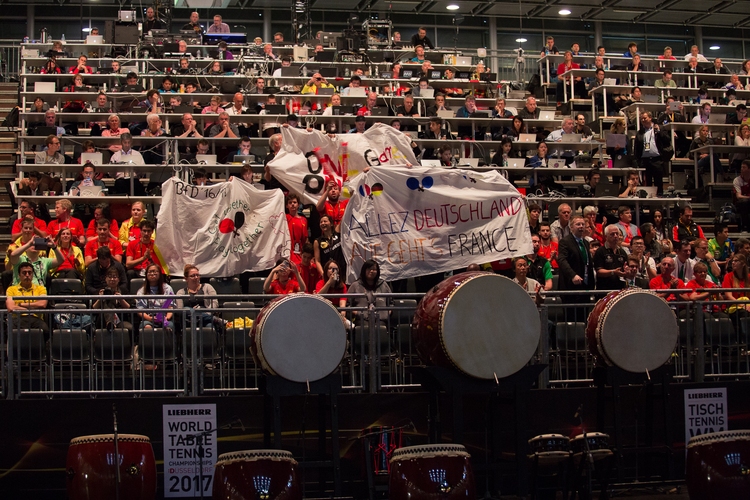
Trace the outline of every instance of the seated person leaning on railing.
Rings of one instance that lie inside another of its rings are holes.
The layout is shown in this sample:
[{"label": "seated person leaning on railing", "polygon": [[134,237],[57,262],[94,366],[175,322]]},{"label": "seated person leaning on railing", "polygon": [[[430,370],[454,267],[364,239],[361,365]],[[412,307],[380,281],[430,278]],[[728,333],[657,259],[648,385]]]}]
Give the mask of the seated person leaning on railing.
[{"label": "seated person leaning on railing", "polygon": [[146,297],[153,295],[153,296],[174,295],[171,286],[165,283],[164,276],[159,266],[155,264],[150,264],[146,270],[146,279],[142,288],[137,291],[136,305],[138,309],[151,309],[150,311],[138,313],[142,321],[140,327],[141,331],[148,329],[161,328],[174,331],[173,315],[171,311],[174,307],[174,298],[162,299],[151,299]]},{"label": "seated person leaning on railing", "polygon": [[[219,306],[216,291],[212,285],[200,283],[200,270],[194,265],[189,264],[184,267],[184,276],[187,282],[186,287],[177,291],[177,308],[182,309],[186,307],[191,309],[195,309],[196,327],[214,326],[219,331],[223,331],[224,323],[221,318],[206,309],[216,310]],[[186,317],[190,327],[192,315],[187,313]]]},{"label": "seated person leaning on railing", "polygon": [[[105,280],[106,286],[100,289],[98,293],[102,297],[93,302],[92,309],[130,309],[131,305],[122,296],[120,284],[120,274],[117,268],[113,267],[109,267],[105,273]],[[124,321],[124,317],[117,313],[109,312],[98,314],[93,323],[98,327],[110,329],[119,328],[125,329],[132,333],[133,329],[133,325],[128,321]]]},{"label": "seated person leaning on railing", "polygon": [[[391,288],[385,280],[380,279],[380,265],[374,260],[371,259],[364,262],[361,269],[359,279],[352,283],[347,292],[351,294],[364,294],[365,297],[356,298],[351,300],[351,305],[355,307],[368,307],[369,303],[374,303],[378,310],[378,319],[383,322],[387,320],[389,312],[386,308],[391,299],[380,295],[392,293]],[[369,321],[369,311],[352,311],[353,318],[355,324],[359,324],[363,321]]]},{"label": "seated person leaning on railing", "polygon": [[18,284],[9,287],[6,291],[6,309],[12,313],[13,327],[42,329],[46,340],[50,337],[49,327],[40,312],[31,312],[42,310],[47,307],[47,300],[33,299],[36,297],[48,295],[45,286],[33,282],[34,271],[33,265],[27,261],[19,265],[19,274],[21,278]]}]

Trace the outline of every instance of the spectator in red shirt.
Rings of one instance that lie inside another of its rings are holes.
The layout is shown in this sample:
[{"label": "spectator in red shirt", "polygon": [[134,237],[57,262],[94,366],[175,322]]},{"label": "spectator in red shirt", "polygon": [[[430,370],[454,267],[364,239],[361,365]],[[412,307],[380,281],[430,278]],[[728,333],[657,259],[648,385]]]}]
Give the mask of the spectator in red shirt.
[{"label": "spectator in red shirt", "polygon": [[77,65],[70,68],[69,73],[74,74],[84,73],[87,74],[92,74],[93,70],[91,67],[86,65],[87,61],[87,56],[81,55],[78,59]]},{"label": "spectator in red shirt", "polygon": [[117,220],[110,217],[109,207],[105,202],[96,206],[94,211],[93,218],[89,223],[86,230],[86,237],[89,241],[98,237],[96,225],[101,218],[108,220],[110,223],[109,230],[110,228],[110,236],[116,239],[119,237],[119,226]]},{"label": "spectator in red shirt", "polygon": [[286,217],[288,225],[292,248],[290,259],[293,263],[299,265],[302,261],[301,255],[303,246],[308,242],[308,235],[307,218],[298,213],[300,202],[299,196],[293,193],[286,195],[286,204],[287,212]]},{"label": "spectator in red shirt", "polygon": [[553,268],[558,268],[557,258],[558,252],[558,243],[551,240],[551,227],[549,223],[545,222],[541,222],[539,226],[540,248],[538,254],[548,260]]},{"label": "spectator in red shirt", "polygon": [[[649,281],[649,289],[654,290],[685,289],[686,287],[683,281],[673,276],[672,274],[675,268],[673,257],[664,257],[661,261],[659,266],[661,274]],[[666,301],[689,300],[689,293],[686,293],[677,295],[673,293],[663,293],[657,292],[657,295],[665,299]]]},{"label": "spectator in red shirt", "polygon": [[325,213],[330,216],[336,232],[340,232],[340,226],[348,200],[340,200],[341,187],[336,180],[332,179],[328,181],[326,189],[316,204],[317,211],[321,214]]},{"label": "spectator in red shirt", "polygon": [[318,271],[314,258],[314,246],[310,243],[305,243],[302,249],[301,258],[301,263],[298,267],[301,279],[300,283],[304,283],[305,286],[308,293],[315,290],[316,285],[320,279],[321,275]]},{"label": "spectator in red shirt", "polygon": [[143,277],[150,264],[156,264],[161,268],[163,274],[168,274],[166,267],[163,263],[163,260],[152,238],[155,227],[154,223],[149,220],[143,220],[140,225],[140,239],[129,243],[127,247],[126,256],[126,267],[129,280],[138,277]]},{"label": "spectator in red shirt", "polygon": [[[264,283],[264,292],[268,294],[283,295],[306,291],[306,286],[300,275],[296,265],[287,259],[281,258],[276,261],[276,266],[267,277]],[[292,271],[294,274],[294,280],[291,276]]]},{"label": "spectator in red shirt", "polygon": [[[559,76],[572,69],[580,69],[580,65],[573,62],[573,56],[571,51],[566,51],[564,55],[564,62],[558,65],[557,73],[558,77],[557,92],[557,100],[558,104],[562,103],[564,95],[564,91],[563,87],[566,85],[570,85],[571,76],[569,74],[563,77]],[[576,76],[574,82],[575,91],[579,96],[583,94],[582,90],[586,90],[580,76]],[[574,96],[570,94],[569,98],[573,98]]]},{"label": "spectator in red shirt", "polygon": [[[692,291],[689,296],[689,300],[698,301],[721,300],[722,293],[705,291],[717,287],[708,277],[708,266],[700,261],[693,268],[694,279],[690,280],[685,286]],[[718,305],[713,306],[707,305],[703,308],[707,314],[712,313],[709,317],[727,317],[725,313],[721,312]]]},{"label": "spectator in red shirt", "polygon": [[105,218],[100,218],[96,225],[97,237],[87,242],[84,253],[85,261],[85,266],[87,267],[97,260],[97,252],[98,248],[105,246],[109,247],[111,252],[112,258],[116,261],[122,263],[122,246],[117,238],[113,237],[111,233],[109,220]]},{"label": "spectator in red shirt", "polygon": [[[324,279],[319,280],[315,288],[315,294],[338,294],[345,295],[347,292],[347,287],[341,278],[338,264],[333,260],[328,260],[324,267]],[[347,300],[346,297],[340,297],[332,300],[332,302],[335,306],[338,301],[338,308],[346,307]],[[351,325],[345,317],[345,311],[340,311],[343,320],[347,325]]]},{"label": "spectator in red shirt", "polygon": [[69,227],[74,238],[73,241],[80,246],[85,246],[85,233],[82,221],[71,216],[72,204],[68,199],[62,199],[55,202],[55,207],[56,219],[49,222],[47,226],[47,231],[49,235],[55,238],[60,230]]},{"label": "spectator in red shirt", "polygon": [[34,219],[34,234],[38,237],[46,238],[47,234],[47,225],[45,221],[35,216],[37,206],[34,202],[26,200],[22,200],[19,205],[20,215],[13,223],[11,234],[11,241],[16,241],[21,236],[22,232],[21,222],[25,219]]},{"label": "spectator in red shirt", "polygon": [[[747,258],[742,253],[736,253],[731,260],[731,267],[727,270],[729,271],[725,276],[722,284],[722,288],[748,288],[750,281],[748,274]],[[734,307],[730,306],[727,309],[736,327],[737,321],[740,317],[746,317],[747,313],[744,305]],[[748,293],[742,291],[724,292],[724,300],[738,300],[744,297],[744,301],[748,297]]]}]

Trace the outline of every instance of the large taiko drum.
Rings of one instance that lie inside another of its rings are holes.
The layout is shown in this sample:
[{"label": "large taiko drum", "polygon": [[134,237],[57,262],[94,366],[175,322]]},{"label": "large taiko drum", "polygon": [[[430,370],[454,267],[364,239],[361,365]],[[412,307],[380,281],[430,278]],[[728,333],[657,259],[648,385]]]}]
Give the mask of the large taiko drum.
[{"label": "large taiko drum", "polygon": [[247,450],[219,455],[215,466],[212,496],[213,500],[255,500],[259,499],[274,500],[302,500],[302,492],[297,475],[297,463],[290,452],[282,450]]},{"label": "large taiko drum", "polygon": [[467,375],[482,379],[489,379],[507,377],[517,372],[526,365],[537,350],[540,334],[540,320],[535,302],[524,289],[510,279],[492,273],[478,272],[466,272],[454,276],[442,282],[424,296],[416,311],[412,328],[412,333],[416,349],[422,361],[433,365],[453,367]]},{"label": "large taiko drum", "polygon": [[539,344],[540,324],[536,305],[528,293],[515,282],[497,274],[480,272],[470,272],[459,274],[445,280],[427,293],[417,307],[412,328],[414,343],[420,358],[424,363],[442,366],[450,366],[470,376],[489,380],[513,375],[527,364],[536,351]]},{"label": "large taiko drum", "polygon": [[470,456],[464,446],[455,444],[432,444],[406,447],[395,450],[392,457],[389,481],[389,498],[394,499],[429,500],[476,499],[473,471],[469,460]]},{"label": "large taiko drum", "polygon": [[[117,475],[115,467],[115,450],[113,434],[83,436],[72,439],[69,446],[66,463],[68,496],[70,500],[97,500],[117,497]],[[118,449],[120,478],[119,489],[119,499],[150,500],[156,498],[157,476],[154,454],[149,438],[142,435],[118,434]]]},{"label": "large taiko drum", "polygon": [[596,303],[588,318],[586,332],[589,348],[601,365],[616,366],[629,372],[640,373],[657,369],[669,361],[677,343],[679,330],[675,316],[666,301],[652,292],[635,288],[629,288],[610,293]]},{"label": "large taiko drum", "polygon": [[707,500],[750,499],[750,430],[737,430],[735,431],[723,431],[696,436],[690,439],[687,449],[686,481],[690,500]]},{"label": "large taiko drum", "polygon": [[571,450],[576,460],[579,460],[588,451],[594,460],[600,460],[614,455],[609,446],[609,435],[601,432],[587,432],[589,433],[576,435],[571,441]]},{"label": "large taiko drum", "polygon": [[280,297],[267,304],[259,313],[251,331],[252,340],[251,349],[259,365],[267,372],[295,382],[316,381],[329,375],[338,367],[346,351],[347,333],[340,314],[329,301],[319,296],[300,293]]}]

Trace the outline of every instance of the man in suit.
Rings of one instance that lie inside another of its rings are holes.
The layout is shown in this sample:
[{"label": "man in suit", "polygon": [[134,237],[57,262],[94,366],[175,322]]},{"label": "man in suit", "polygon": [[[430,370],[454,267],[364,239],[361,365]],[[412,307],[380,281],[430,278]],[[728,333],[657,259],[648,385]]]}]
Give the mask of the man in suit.
[{"label": "man in suit", "polygon": [[[585,219],[581,216],[575,216],[571,222],[571,234],[565,236],[558,242],[558,263],[560,276],[559,283],[559,290],[576,290],[585,291],[594,289],[595,274],[588,241],[583,238],[585,229]],[[589,301],[589,294],[563,296],[563,301],[569,303],[580,303]],[[585,310],[575,310],[575,321],[585,321]]]}]

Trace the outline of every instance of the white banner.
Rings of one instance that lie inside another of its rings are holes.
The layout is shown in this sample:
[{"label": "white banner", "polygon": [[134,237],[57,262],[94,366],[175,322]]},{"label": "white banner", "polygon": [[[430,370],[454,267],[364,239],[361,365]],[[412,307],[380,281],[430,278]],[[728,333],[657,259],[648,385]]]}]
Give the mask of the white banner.
[{"label": "white banner", "polygon": [[162,203],[158,216],[158,225],[156,233],[156,244],[171,274],[182,275],[184,264],[195,264],[203,276],[222,277],[234,276],[245,271],[257,271],[272,268],[278,258],[290,256],[290,238],[284,210],[284,194],[279,190],[262,191],[239,179],[208,186],[197,186],[186,184],[173,177],[162,184]]},{"label": "white banner", "polygon": [[410,145],[411,141],[405,134],[385,124],[376,123],[362,134],[337,134],[332,137],[317,130],[309,132],[303,129],[282,127],[282,148],[278,155],[268,164],[271,174],[292,192],[301,196],[304,204],[316,204],[328,179],[337,180],[341,186],[348,177],[354,177],[368,166],[418,164]]},{"label": "white banner", "polygon": [[684,389],[685,427],[685,445],[689,442],[690,438],[699,435],[728,430],[728,417],[727,392],[726,388],[708,388],[704,389]]},{"label": "white banner", "polygon": [[351,195],[341,226],[342,242],[349,272],[347,282],[357,279],[364,260],[374,259],[381,264],[381,277],[387,280],[412,277],[467,267],[471,263],[482,263],[533,253],[529,226],[523,199],[516,189],[497,171],[479,172],[438,167],[377,167],[350,180],[344,192]]},{"label": "white banner", "polygon": [[[164,497],[210,497],[212,492],[213,470],[217,455],[216,428],[216,404],[185,404],[183,405],[163,405],[163,441],[164,463]],[[202,492],[198,487],[202,484]],[[201,465],[203,470],[201,475]]]}]

